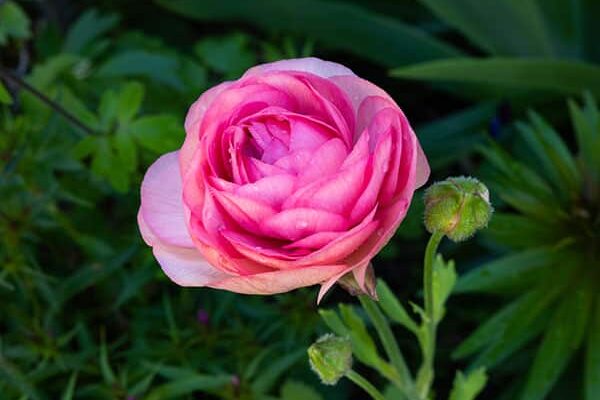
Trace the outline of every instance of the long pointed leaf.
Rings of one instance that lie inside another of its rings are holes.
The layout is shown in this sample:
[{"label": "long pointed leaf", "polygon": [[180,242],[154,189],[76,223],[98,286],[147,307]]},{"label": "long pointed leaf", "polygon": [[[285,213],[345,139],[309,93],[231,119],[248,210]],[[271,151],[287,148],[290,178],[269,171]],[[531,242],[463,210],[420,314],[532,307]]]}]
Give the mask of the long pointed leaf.
[{"label": "long pointed leaf", "polygon": [[389,67],[427,60],[457,56],[461,52],[451,46],[440,41],[415,28],[393,19],[371,13],[357,6],[336,1],[300,0],[256,0],[252,1],[240,0],[207,0],[200,2],[193,0],[157,0],[158,4],[183,16],[203,21],[233,21],[249,23],[268,30],[291,32],[311,37],[331,47],[342,49]]},{"label": "long pointed leaf", "polygon": [[584,374],[585,394],[585,400],[595,400],[600,398],[600,295],[596,294],[596,298],[594,301],[594,308],[591,314],[591,319],[588,331],[587,343],[585,357],[585,370]]},{"label": "long pointed leaf", "polygon": [[475,269],[460,277],[455,289],[456,293],[484,292],[501,293],[511,289],[526,287],[532,283],[539,274],[542,268],[551,268],[555,260],[555,252],[550,249],[543,248],[539,249],[529,249],[522,252],[516,253],[494,260]]},{"label": "long pointed leaf", "polygon": [[[554,47],[550,40],[540,8],[534,0],[420,0],[424,4],[430,8],[437,16],[463,33],[474,43],[483,49],[496,55],[517,56],[551,56],[554,52]],[[507,21],[510,21],[510,29],[507,29]]]},{"label": "long pointed leaf", "polygon": [[524,90],[536,90],[547,91],[559,94],[578,94],[587,89],[595,95],[600,97],[600,67],[592,64],[563,60],[502,58],[498,57],[485,59],[467,58],[457,58],[423,63],[395,69],[391,72],[392,76],[409,79],[471,83],[486,85],[496,85],[506,88],[516,88]]},{"label": "long pointed leaf", "polygon": [[546,333],[537,353],[524,390],[521,399],[526,400],[542,400],[550,390],[566,366],[571,357],[580,345],[584,336],[585,328],[589,317],[593,296],[592,286],[588,284],[570,292],[564,299],[556,311],[550,324],[546,329]]}]

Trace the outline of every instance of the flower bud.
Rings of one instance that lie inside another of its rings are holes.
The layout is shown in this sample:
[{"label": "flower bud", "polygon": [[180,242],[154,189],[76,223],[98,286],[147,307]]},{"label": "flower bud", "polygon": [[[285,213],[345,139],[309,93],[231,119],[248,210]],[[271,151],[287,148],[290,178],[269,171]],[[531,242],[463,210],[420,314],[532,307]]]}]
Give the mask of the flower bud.
[{"label": "flower bud", "polygon": [[349,338],[336,336],[332,334],[326,334],[320,338],[312,345],[308,349],[309,361],[312,369],[320,378],[325,385],[334,385],[351,369],[352,363],[352,350]]},{"label": "flower bud", "polygon": [[371,297],[373,300],[378,301],[377,291],[376,290],[377,280],[376,280],[372,264],[369,262],[364,271],[363,279],[357,279],[356,276],[355,271],[351,271],[338,280],[338,284],[350,294],[350,295],[355,296],[365,295]]},{"label": "flower bud", "polygon": [[487,226],[493,210],[489,200],[489,192],[486,186],[476,179],[468,177],[454,177],[434,184],[425,192],[425,226],[430,233],[437,232],[442,232],[450,239],[456,242],[465,240],[472,236],[476,231]]}]

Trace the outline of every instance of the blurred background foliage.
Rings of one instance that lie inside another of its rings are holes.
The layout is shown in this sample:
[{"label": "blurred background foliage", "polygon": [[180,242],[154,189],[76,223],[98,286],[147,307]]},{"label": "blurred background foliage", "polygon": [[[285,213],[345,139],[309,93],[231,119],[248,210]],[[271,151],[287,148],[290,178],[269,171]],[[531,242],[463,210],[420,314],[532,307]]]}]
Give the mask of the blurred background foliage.
[{"label": "blurred background foliage", "polygon": [[[312,400],[361,398],[363,393],[343,382],[334,388],[321,387],[309,371],[304,351],[318,333],[327,331],[316,311],[314,288],[268,298],[236,295],[207,289],[182,289],[167,280],[139,236],[135,223],[142,172],[159,154],[178,148],[183,138],[183,120],[188,106],[203,90],[225,79],[234,79],[255,63],[312,55],[340,62],[389,91],[412,121],[433,167],[433,180],[456,174],[476,175],[490,185],[497,212],[488,231],[466,245],[447,245],[443,252],[455,258],[461,276],[454,291],[465,295],[452,297],[440,329],[437,392],[444,399],[451,387],[454,370],[488,367],[490,380],[482,399],[599,399],[600,395],[600,119],[594,99],[600,97],[600,2],[593,0],[250,0],[157,0],[148,3],[119,0],[0,0],[0,397],[12,399],[144,399],[191,398]],[[419,194],[397,235],[375,260],[376,270],[403,302],[419,299],[421,256],[426,240],[421,224],[422,206]],[[410,365],[418,363],[418,353],[406,331],[395,330]],[[357,301],[338,290],[327,298],[324,305]]]}]

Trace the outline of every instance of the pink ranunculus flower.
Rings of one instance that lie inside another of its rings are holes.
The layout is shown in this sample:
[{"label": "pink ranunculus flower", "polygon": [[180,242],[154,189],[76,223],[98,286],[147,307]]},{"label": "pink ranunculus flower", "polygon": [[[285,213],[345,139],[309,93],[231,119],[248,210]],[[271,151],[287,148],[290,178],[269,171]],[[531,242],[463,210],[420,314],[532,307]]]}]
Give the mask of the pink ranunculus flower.
[{"label": "pink ranunculus flower", "polygon": [[185,122],[186,138],[181,150],[161,156],[147,171],[141,189],[141,204],[138,220],[143,237],[166,274],[181,286],[205,286],[250,294],[274,294],[316,284],[322,284],[319,299],[343,275],[352,271],[359,286],[364,287],[369,262],[389,240],[405,216],[415,190],[427,181],[429,167],[415,135],[402,111],[387,93],[341,65],[314,58],[285,60],[253,67],[238,80],[221,84],[205,92],[190,108]]}]

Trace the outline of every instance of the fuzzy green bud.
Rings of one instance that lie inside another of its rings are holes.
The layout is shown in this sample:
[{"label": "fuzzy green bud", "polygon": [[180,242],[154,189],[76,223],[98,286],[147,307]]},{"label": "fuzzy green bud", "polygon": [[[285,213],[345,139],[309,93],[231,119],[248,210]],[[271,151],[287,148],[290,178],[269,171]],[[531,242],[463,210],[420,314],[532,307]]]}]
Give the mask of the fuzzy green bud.
[{"label": "fuzzy green bud", "polygon": [[352,350],[349,338],[339,337],[332,334],[326,334],[317,340],[308,350],[309,361],[312,369],[320,378],[325,385],[335,385],[346,373],[350,371],[352,364]]},{"label": "fuzzy green bud", "polygon": [[464,241],[470,237],[478,230],[486,227],[491,217],[493,209],[489,201],[489,192],[486,186],[476,179],[468,177],[454,177],[434,184],[425,192],[425,226],[430,233],[437,232],[442,232],[450,239],[456,242]]}]

